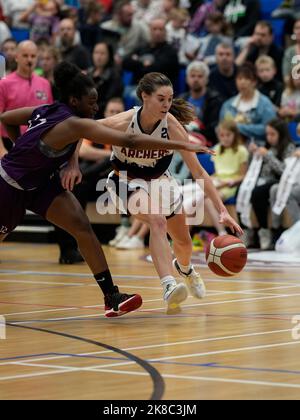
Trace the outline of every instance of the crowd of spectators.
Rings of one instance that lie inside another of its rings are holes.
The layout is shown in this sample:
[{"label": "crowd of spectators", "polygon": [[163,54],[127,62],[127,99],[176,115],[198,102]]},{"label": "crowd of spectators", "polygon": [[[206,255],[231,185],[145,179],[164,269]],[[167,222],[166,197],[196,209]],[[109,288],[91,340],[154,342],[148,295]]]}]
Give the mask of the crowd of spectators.
[{"label": "crowd of spectators", "polygon": [[[195,107],[195,122],[186,128],[191,134],[215,148],[220,156],[215,159],[216,170],[223,169],[214,178],[222,181],[219,187],[225,202],[235,197],[247,171],[249,151],[249,163],[253,155],[258,154],[264,159],[257,186],[254,187],[252,201],[259,225],[262,248],[272,247],[266,211],[270,201],[274,201],[274,193],[285,167],[285,158],[295,154],[297,134],[294,128],[300,120],[300,10],[299,0],[266,2],[266,0],[0,0],[0,53],[5,57],[6,68],[0,81],[0,112],[19,106],[31,106],[57,99],[57,92],[53,83],[53,69],[62,59],[76,64],[93,78],[99,94],[99,112],[97,118],[103,118],[107,104],[125,104],[125,109],[139,104],[134,89],[142,76],[150,72],[164,72],[173,83],[176,96],[181,96]],[[0,139],[0,159],[10,146],[4,131]],[[261,207],[260,191],[271,191],[272,200],[264,201],[263,210]],[[236,172],[233,179],[224,166],[234,160]],[[275,143],[269,142],[272,131],[280,134]],[[278,19],[284,19],[286,26],[278,33]],[[267,3],[274,3],[273,11],[269,5],[267,14],[264,12]],[[233,137],[229,146],[223,138]],[[83,149],[82,158],[86,159],[87,148]],[[283,140],[286,143],[284,152],[280,145]],[[107,153],[99,157],[107,162]],[[266,177],[266,166],[272,176]],[[18,84],[17,95],[12,86]],[[293,221],[298,221],[293,210]],[[286,132],[284,140],[279,136]],[[300,196],[294,200],[300,204]],[[27,87],[25,81],[30,81]]]}]

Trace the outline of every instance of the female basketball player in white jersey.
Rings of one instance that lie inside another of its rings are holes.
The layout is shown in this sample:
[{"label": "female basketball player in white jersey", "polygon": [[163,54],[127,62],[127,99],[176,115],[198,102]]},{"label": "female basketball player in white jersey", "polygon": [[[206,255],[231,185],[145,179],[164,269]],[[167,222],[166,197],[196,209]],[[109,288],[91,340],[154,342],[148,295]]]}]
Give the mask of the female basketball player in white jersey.
[{"label": "female basketball player in white jersey", "polygon": [[[150,250],[154,265],[160,278],[164,291],[164,299],[167,304],[167,313],[175,313],[180,311],[179,304],[187,298],[188,294],[187,287],[182,283],[177,284],[173,272],[173,265],[179,274],[184,278],[190,292],[194,297],[200,299],[204,297],[206,292],[204,282],[191,264],[192,248],[192,243],[182,206],[182,196],[174,190],[173,198],[168,215],[163,210],[160,202],[164,197],[151,196],[150,188],[154,181],[164,179],[170,181],[170,188],[174,188],[174,182],[168,172],[168,167],[172,159],[173,151],[160,151],[134,150],[113,146],[112,163],[114,170],[110,175],[108,182],[108,189],[114,201],[120,203],[121,192],[125,182],[128,193],[128,213],[139,202],[139,213],[134,216],[150,226]],[[187,103],[180,100],[173,100],[173,88],[169,79],[161,73],[148,73],[140,82],[137,89],[137,94],[143,104],[141,108],[136,108],[104,120],[99,120],[100,124],[122,131],[133,133],[145,133],[156,137],[177,139],[188,142],[188,135],[183,126],[193,120],[193,112]],[[195,180],[202,179],[205,184],[205,193],[211,199],[220,215],[220,222],[227,226],[234,232],[242,235],[242,229],[229,215],[210,178],[199,162],[195,154],[182,152],[183,158],[190,170]],[[167,232],[173,240],[173,248],[176,258],[172,263],[172,251],[167,238]],[[127,171],[127,181],[123,175],[123,171]]]}]

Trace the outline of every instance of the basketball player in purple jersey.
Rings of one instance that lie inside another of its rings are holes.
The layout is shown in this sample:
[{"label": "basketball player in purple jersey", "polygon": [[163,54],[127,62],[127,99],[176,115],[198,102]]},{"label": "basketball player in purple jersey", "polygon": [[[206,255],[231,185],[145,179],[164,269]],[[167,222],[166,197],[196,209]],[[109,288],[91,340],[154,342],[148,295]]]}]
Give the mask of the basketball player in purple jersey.
[{"label": "basketball player in purple jersey", "polygon": [[[158,149],[171,148],[192,151],[206,151],[205,148],[178,141],[167,142],[144,135],[128,134],[101,126],[92,119],[97,111],[97,92],[92,81],[75,66],[69,63],[63,62],[57,66],[54,76],[56,85],[60,92],[60,102],[35,108],[24,108],[3,113],[0,118],[6,129],[10,138],[15,144],[12,150],[5,155],[0,162],[0,241],[18,225],[27,209],[37,213],[74,236],[83,255],[104,295],[106,317],[115,317],[137,309],[142,305],[142,298],[136,294],[130,295],[119,292],[118,287],[114,285],[103,251],[82,208],[72,193],[63,189],[60,178],[54,174],[61,166],[68,163],[69,178],[64,182],[70,185],[79,180],[78,159],[79,139],[86,137],[97,143],[113,144],[122,147],[141,149]],[[29,124],[27,131],[20,137],[19,125]]]}]

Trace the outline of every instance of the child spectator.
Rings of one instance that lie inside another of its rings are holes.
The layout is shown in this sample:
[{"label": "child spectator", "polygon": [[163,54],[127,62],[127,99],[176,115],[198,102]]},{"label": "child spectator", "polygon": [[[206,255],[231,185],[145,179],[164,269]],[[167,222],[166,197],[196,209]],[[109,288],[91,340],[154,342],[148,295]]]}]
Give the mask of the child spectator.
[{"label": "child spectator", "polygon": [[20,19],[21,22],[29,22],[31,27],[30,32],[30,39],[35,42],[42,38],[48,39],[52,43],[54,42],[54,38],[58,31],[59,19],[58,15],[59,11],[58,6],[56,2],[52,0],[36,0],[25,12],[21,14]]},{"label": "child spectator", "polygon": [[294,120],[300,113],[300,78],[295,78],[292,71],[289,77],[285,90],[283,92],[281,102],[281,106],[278,112],[279,116],[284,119],[288,122]]},{"label": "child spectator", "polygon": [[[236,195],[238,186],[242,182],[247,171],[249,154],[245,146],[242,145],[242,140],[237,127],[233,121],[223,121],[218,125],[217,132],[219,143],[215,147],[216,155],[212,157],[215,167],[215,173],[213,176],[213,181],[221,197],[224,202],[235,197]],[[224,226],[219,223],[219,216],[212,202],[209,198],[205,198],[205,208],[212,218],[214,226],[220,235],[227,234]]]},{"label": "child spectator", "polygon": [[276,65],[273,59],[266,55],[262,55],[256,60],[255,64],[258,80],[258,90],[263,94],[268,97],[277,108],[280,107],[283,90],[283,84],[279,80],[275,78],[277,70]]},{"label": "child spectator", "polygon": [[199,47],[199,40],[191,34],[188,34],[186,29],[190,18],[188,12],[184,9],[173,9],[170,14],[170,21],[166,24],[167,34],[167,42],[172,45],[176,49],[178,53],[178,57],[180,65],[184,66],[188,65],[195,55],[195,53]]}]

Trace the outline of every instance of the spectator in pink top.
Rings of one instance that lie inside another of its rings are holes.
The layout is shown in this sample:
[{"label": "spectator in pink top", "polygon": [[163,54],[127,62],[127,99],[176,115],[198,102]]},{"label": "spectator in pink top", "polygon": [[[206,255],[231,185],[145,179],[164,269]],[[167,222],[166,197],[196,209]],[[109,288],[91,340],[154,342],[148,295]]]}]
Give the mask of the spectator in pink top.
[{"label": "spectator in pink top", "polygon": [[[0,114],[6,111],[18,108],[36,106],[46,104],[51,104],[53,101],[50,84],[47,80],[35,74],[34,70],[36,66],[37,58],[37,45],[31,41],[23,41],[18,46],[16,58],[17,66],[17,70],[10,74],[4,79],[0,80]],[[11,145],[10,141],[5,130],[1,126],[0,147],[0,159],[6,154]],[[23,126],[20,133],[24,133],[27,127]]]}]

